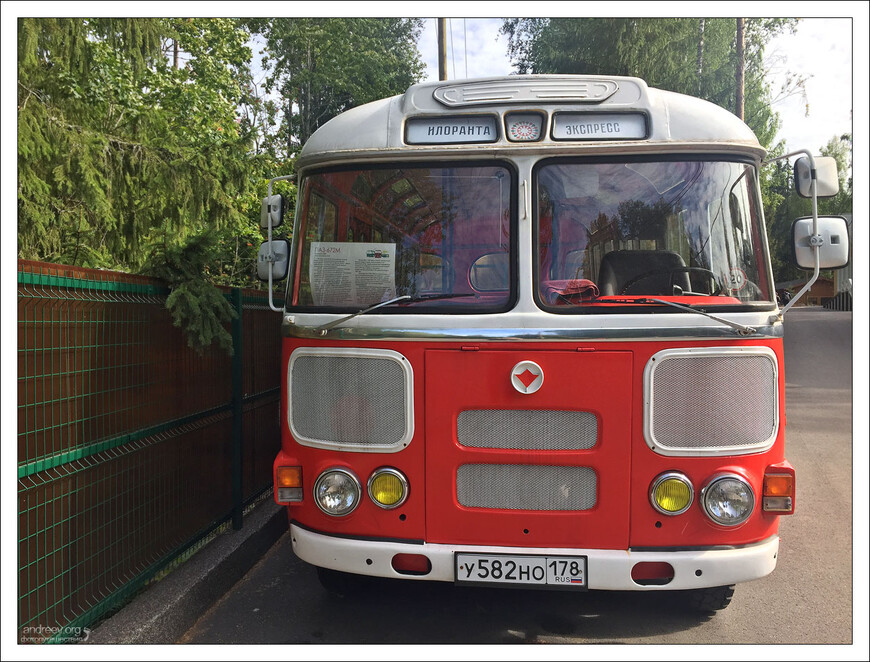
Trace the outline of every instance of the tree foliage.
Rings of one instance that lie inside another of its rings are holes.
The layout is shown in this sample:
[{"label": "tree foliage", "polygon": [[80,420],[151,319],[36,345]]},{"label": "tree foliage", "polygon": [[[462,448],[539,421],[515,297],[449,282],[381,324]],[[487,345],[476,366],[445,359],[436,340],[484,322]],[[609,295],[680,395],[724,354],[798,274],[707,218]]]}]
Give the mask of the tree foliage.
[{"label": "tree foliage", "polygon": [[[246,33],[227,19],[115,19],[29,18],[19,20],[18,141],[19,256],[86,266],[140,269],[153,243],[176,241],[207,227],[217,227],[239,221],[236,199],[248,187],[248,146],[251,138],[239,131],[234,110],[241,96],[236,73],[245,68],[250,57]],[[184,65],[177,68],[168,54],[176,43],[184,56]]]},{"label": "tree foliage", "polygon": [[407,87],[421,79],[424,69],[416,44],[422,27],[421,19],[387,18],[276,18],[265,20],[251,19],[248,23],[253,31],[261,35],[266,43],[263,65],[271,71],[266,87],[279,96],[281,105],[273,109],[280,124],[275,152],[283,152],[287,158],[292,157],[317,128],[341,112],[355,106],[404,92]]},{"label": "tree foliage", "polygon": [[207,230],[194,235],[184,242],[161,245],[151,255],[143,270],[148,274],[166,281],[170,289],[166,304],[176,326],[184,330],[190,347],[201,353],[215,342],[229,354],[233,354],[232,337],[225,325],[236,317],[236,313],[220,290],[213,285],[208,273],[218,239],[213,232]]},{"label": "tree foliage", "polygon": [[[733,111],[735,106],[736,24],[735,19],[691,18],[538,18],[505,20],[501,30],[508,38],[509,54],[519,73],[566,73],[634,76],[642,78],[651,86],[703,98]],[[763,146],[770,147],[779,126],[778,116],[770,109],[770,91],[764,67],[764,46],[774,36],[785,30],[795,30],[796,19],[757,19],[746,20],[746,54],[745,115],[747,124],[753,129]]]},{"label": "tree foliage", "polygon": [[[765,210],[771,258],[775,280],[779,282],[801,279],[806,276],[806,272],[795,266],[792,257],[791,225],[795,219],[812,215],[811,199],[799,197],[794,190],[794,171],[788,161],[782,159],[766,167],[769,184]],[[821,155],[833,157],[837,162],[840,184],[837,196],[818,199],[818,214],[823,215],[851,215],[853,198],[852,165],[852,134],[845,134],[841,136],[834,136],[820,150]]]},{"label": "tree foliage", "polygon": [[[706,99],[733,112],[735,107],[736,19],[702,18],[559,18],[506,19],[500,31],[507,36],[509,54],[519,73],[567,73],[638,76],[652,86]],[[764,58],[765,46],[775,35],[796,29],[797,19],[774,19],[746,18],[745,53],[745,120],[771,158],[784,153],[784,143],[773,144],[780,125],[778,114],[772,109],[772,93]],[[811,214],[811,202],[794,194],[792,166],[786,161],[777,161],[762,169],[760,180],[774,274],[777,281],[800,278],[804,273],[792,264],[791,225],[796,218]],[[840,193],[836,197],[819,201],[820,214],[851,213],[852,184],[846,173],[851,171],[851,136],[834,137],[820,152],[837,158],[841,179]],[[804,80],[790,75],[784,89],[774,91],[779,96],[787,96],[801,89]]]},{"label": "tree foliage", "polygon": [[[214,284],[254,286],[261,200],[270,177],[291,172],[296,149],[317,127],[346,108],[400,92],[421,77],[423,69],[415,44],[422,23],[415,19],[49,18],[20,18],[18,25],[18,257],[75,265],[150,273],[168,280],[172,291],[166,304],[194,347],[201,349],[215,341],[228,349],[226,301]],[[271,100],[257,89],[251,69],[251,27],[262,32],[268,44],[266,64],[272,67],[267,87],[278,96]],[[283,181],[274,188],[294,202],[296,185]]]}]

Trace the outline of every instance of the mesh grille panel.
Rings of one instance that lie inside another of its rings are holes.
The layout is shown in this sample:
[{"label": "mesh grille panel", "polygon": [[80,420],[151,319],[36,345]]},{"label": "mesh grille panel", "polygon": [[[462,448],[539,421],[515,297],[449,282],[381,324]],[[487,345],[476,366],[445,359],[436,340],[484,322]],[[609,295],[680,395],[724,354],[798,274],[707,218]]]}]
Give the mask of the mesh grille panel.
[{"label": "mesh grille panel", "polygon": [[655,444],[665,449],[689,449],[696,450],[728,448],[751,448],[764,445],[776,433],[777,417],[777,378],[774,362],[762,355],[728,355],[667,358],[656,367],[652,384],[653,404],[649,426]]},{"label": "mesh grille panel", "polygon": [[457,424],[458,442],[465,447],[533,450],[576,450],[593,448],[597,439],[597,417],[588,412],[521,410],[470,410],[459,413]]},{"label": "mesh grille panel", "polygon": [[378,447],[390,447],[401,443],[407,430],[405,373],[400,363],[389,358],[369,358],[324,355],[320,356],[301,356],[295,359],[292,369],[290,414],[294,430],[305,439],[333,444]]},{"label": "mesh grille panel", "polygon": [[587,467],[563,466],[471,464],[459,466],[457,473],[457,497],[460,504],[470,508],[559,511],[578,511],[587,510],[595,506],[597,496],[597,480],[595,471]]}]

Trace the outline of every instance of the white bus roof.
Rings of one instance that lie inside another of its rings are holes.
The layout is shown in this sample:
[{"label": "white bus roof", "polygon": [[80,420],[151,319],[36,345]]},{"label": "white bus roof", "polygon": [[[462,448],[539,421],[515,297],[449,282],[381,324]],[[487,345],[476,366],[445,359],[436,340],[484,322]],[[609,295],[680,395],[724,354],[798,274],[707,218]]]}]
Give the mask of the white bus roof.
[{"label": "white bus roof", "polygon": [[[694,97],[649,87],[642,79],[631,77],[575,75],[519,75],[502,77],[430,82],[413,85],[404,94],[362,105],[338,115],[316,131],[302,149],[298,165],[303,167],[364,156],[368,158],[430,155],[441,156],[480,155],[491,151],[503,153],[508,146],[513,150],[544,150],[551,155],[563,149],[566,154],[594,150],[598,152],[699,151],[738,152],[760,160],[765,153],[751,129],[730,112],[717,105]],[[532,143],[508,142],[504,134],[503,115],[513,111],[539,112],[549,127],[555,113],[642,113],[647,119],[647,133],[645,138],[618,141],[608,140],[564,141],[554,140],[549,130],[544,131],[540,141]],[[483,115],[497,116],[500,134],[493,142],[473,144],[408,145],[405,141],[405,123],[410,118],[466,117]]]}]

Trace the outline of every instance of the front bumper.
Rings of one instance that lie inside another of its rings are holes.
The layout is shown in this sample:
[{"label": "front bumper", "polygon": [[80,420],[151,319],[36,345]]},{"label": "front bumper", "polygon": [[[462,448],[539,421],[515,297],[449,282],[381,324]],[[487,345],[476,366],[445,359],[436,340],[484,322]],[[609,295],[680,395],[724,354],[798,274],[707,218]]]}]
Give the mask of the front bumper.
[{"label": "front bumper", "polygon": [[[779,545],[778,535],[751,545],[732,548],[718,548],[677,551],[655,550],[651,551],[508,547],[409,543],[380,540],[376,541],[332,536],[312,531],[291,522],[290,532],[294,551],[299,558],[314,565],[355,574],[392,578],[454,582],[454,552],[586,556],[588,588],[602,590],[685,590],[734,584],[764,577],[774,571]],[[667,562],[674,568],[674,578],[666,585],[642,586],[631,580],[631,571],[634,565],[643,562]],[[424,576],[403,575],[394,570],[391,563],[394,554],[423,554],[431,561],[432,570]]]}]

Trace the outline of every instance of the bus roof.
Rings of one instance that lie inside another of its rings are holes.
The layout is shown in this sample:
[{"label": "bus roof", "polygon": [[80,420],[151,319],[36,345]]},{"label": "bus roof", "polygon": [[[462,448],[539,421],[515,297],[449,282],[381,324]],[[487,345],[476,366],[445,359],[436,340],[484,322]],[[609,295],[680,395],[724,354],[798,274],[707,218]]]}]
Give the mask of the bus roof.
[{"label": "bus roof", "polygon": [[[507,145],[516,150],[544,150],[548,153],[577,153],[578,149],[602,151],[617,150],[621,152],[709,150],[741,152],[760,160],[765,153],[751,129],[732,113],[714,104],[694,97],[649,87],[642,79],[630,77],[576,75],[520,75],[505,77],[426,82],[411,86],[404,94],[362,105],[338,115],[316,131],[303,147],[298,165],[302,167],[349,158],[386,156],[397,157],[406,153],[459,156],[472,151],[479,157],[483,150],[503,151]],[[407,144],[406,127],[411,118],[473,118],[482,116],[494,117],[497,136],[485,143],[468,141],[451,144]],[[577,117],[587,113],[594,117],[633,114],[646,117],[646,135],[628,140],[597,139],[557,140],[552,131],[553,119],[560,113]],[[526,143],[509,142],[505,135],[504,114],[513,112],[536,113],[544,118],[544,128],[538,141]]]}]

